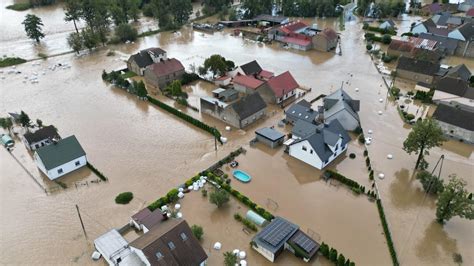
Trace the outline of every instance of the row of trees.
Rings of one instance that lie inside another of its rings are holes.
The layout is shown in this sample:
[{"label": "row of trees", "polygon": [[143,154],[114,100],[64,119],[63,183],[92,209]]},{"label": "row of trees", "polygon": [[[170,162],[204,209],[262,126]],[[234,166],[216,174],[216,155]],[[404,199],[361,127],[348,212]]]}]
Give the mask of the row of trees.
[{"label": "row of trees", "polygon": [[193,10],[192,7],[191,0],[152,0],[143,7],[145,16],[146,15],[155,17],[158,21],[160,29],[168,30],[169,29],[176,29],[187,22]]},{"label": "row of trees", "polygon": [[282,14],[286,16],[303,17],[312,17],[316,16],[323,17],[331,17],[338,16],[343,9],[337,6],[346,4],[350,1],[342,0],[323,0],[319,1],[309,0],[281,0],[281,10]]},{"label": "row of trees", "polygon": [[358,7],[357,12],[362,16],[366,16],[370,15],[372,17],[377,18],[381,18],[390,16],[395,17],[406,11],[405,4],[403,0],[384,0],[375,2],[371,0],[358,0]]}]

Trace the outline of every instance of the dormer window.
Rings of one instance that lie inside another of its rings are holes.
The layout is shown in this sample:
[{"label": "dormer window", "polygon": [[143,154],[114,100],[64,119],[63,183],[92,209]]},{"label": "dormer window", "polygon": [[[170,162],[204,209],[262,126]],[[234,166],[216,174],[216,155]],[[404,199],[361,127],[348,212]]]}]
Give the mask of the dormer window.
[{"label": "dormer window", "polygon": [[181,239],[184,241],[188,239],[186,234],[184,232],[180,234]]},{"label": "dormer window", "polygon": [[171,242],[168,242],[168,247],[171,249],[169,250],[174,250],[176,248],[173,242],[169,241]]},{"label": "dormer window", "polygon": [[163,256],[161,252],[157,252],[156,255],[157,259],[160,260],[164,257]]}]

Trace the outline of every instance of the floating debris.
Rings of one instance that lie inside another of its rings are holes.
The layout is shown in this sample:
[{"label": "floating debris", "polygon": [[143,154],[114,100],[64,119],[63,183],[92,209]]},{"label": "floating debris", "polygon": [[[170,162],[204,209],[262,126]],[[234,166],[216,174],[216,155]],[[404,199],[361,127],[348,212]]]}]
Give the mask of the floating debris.
[{"label": "floating debris", "polygon": [[220,242],[216,242],[213,247],[215,250],[220,250],[222,248],[222,244]]},{"label": "floating debris", "polygon": [[246,252],[244,251],[240,251],[239,254],[239,258],[241,259],[245,259],[246,257]]},{"label": "floating debris", "polygon": [[358,92],[359,92],[359,88],[355,88],[355,91]]},{"label": "floating debris", "polygon": [[393,155],[392,154],[388,154],[387,157],[387,159],[392,159],[393,157]]},{"label": "floating debris", "polygon": [[384,179],[385,175],[382,173],[381,173],[378,175],[379,179]]},{"label": "floating debris", "polygon": [[379,102],[381,102],[382,104],[383,100],[382,97],[381,99],[380,97]]},{"label": "floating debris", "polygon": [[230,131],[231,129],[231,127],[230,126],[226,126],[225,129],[226,131]]},{"label": "floating debris", "polygon": [[372,134],[373,132],[370,128],[368,131],[368,134]]},{"label": "floating debris", "polygon": [[384,113],[382,111],[378,111],[378,114],[381,115]]}]

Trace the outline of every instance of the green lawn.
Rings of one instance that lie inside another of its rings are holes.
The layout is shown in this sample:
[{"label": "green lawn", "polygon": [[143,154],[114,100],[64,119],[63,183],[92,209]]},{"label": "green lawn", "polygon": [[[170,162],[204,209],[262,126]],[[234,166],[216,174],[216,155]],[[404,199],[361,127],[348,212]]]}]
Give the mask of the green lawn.
[{"label": "green lawn", "polygon": [[15,57],[4,57],[0,59],[0,67],[6,67],[21,64],[26,62],[26,60],[21,58]]},{"label": "green lawn", "polygon": [[32,7],[31,4],[27,2],[28,3],[16,3],[8,6],[5,8],[17,11],[24,11],[31,8]]},{"label": "green lawn", "polygon": [[131,71],[129,71],[125,72],[125,73],[121,75],[123,79],[131,78],[132,77],[137,76],[137,74]]}]

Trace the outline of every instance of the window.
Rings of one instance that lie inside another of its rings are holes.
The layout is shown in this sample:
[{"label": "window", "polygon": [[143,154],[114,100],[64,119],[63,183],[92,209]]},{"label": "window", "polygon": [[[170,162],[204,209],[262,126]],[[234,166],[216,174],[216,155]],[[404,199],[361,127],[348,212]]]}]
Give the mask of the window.
[{"label": "window", "polygon": [[302,146],[302,150],[304,151],[308,151],[307,150],[306,146]]},{"label": "window", "polygon": [[40,146],[38,145],[40,144],[37,144],[35,146],[37,150]]},{"label": "window", "polygon": [[63,169],[61,168],[57,170],[58,175],[59,174],[62,174],[63,173]]},{"label": "window", "polygon": [[310,153],[311,154],[313,154],[313,150],[311,148]]},{"label": "window", "polygon": [[79,166],[80,165],[80,161],[76,161],[75,164],[75,166]]},{"label": "window", "polygon": [[339,145],[337,144],[335,148],[336,152],[339,148]]},{"label": "window", "polygon": [[159,260],[163,258],[163,256],[161,252],[157,252],[156,255],[157,259]]},{"label": "window", "polygon": [[188,239],[186,234],[184,232],[180,234],[181,237],[183,241],[187,240]]},{"label": "window", "polygon": [[171,250],[174,250],[175,248],[175,246],[173,242],[169,242],[168,245]]}]

